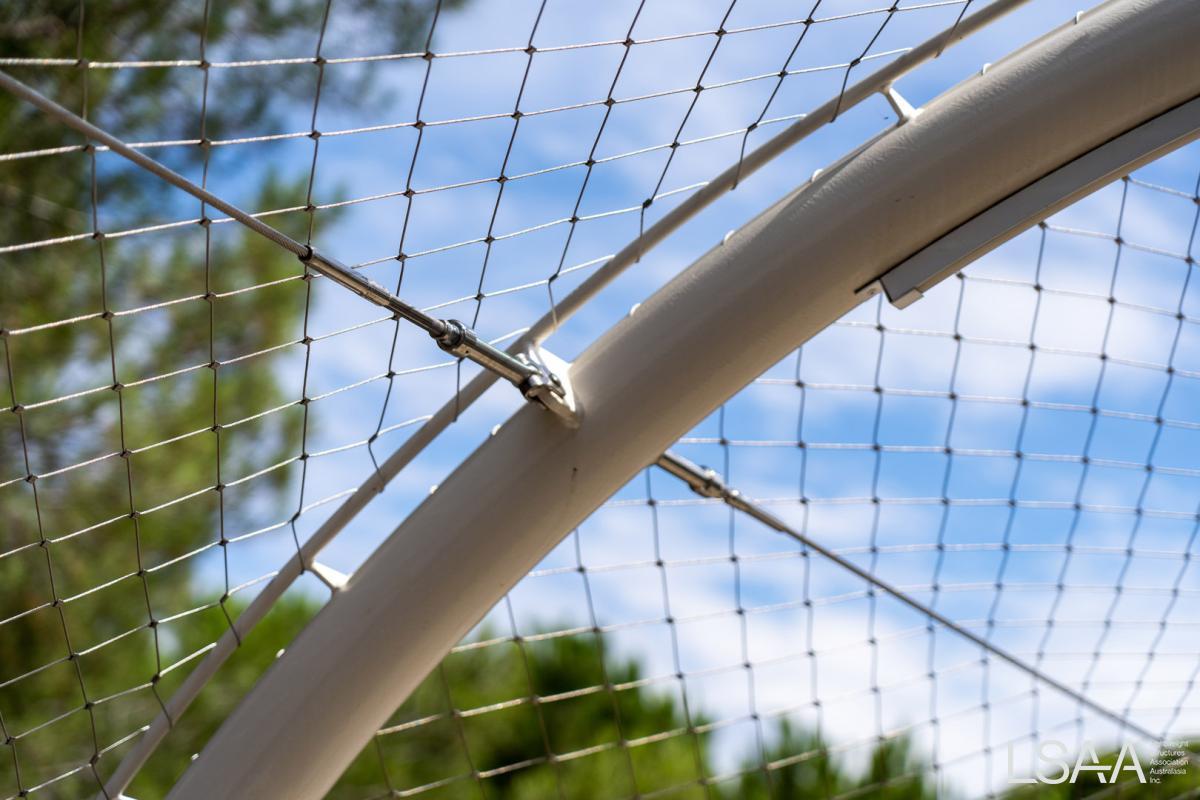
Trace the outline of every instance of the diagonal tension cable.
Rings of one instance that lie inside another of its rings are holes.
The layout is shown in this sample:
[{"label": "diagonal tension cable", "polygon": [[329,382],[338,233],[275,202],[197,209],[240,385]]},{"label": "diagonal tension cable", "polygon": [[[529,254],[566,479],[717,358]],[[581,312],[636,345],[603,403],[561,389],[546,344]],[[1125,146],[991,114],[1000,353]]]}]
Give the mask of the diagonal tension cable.
[{"label": "diagonal tension cable", "polygon": [[569,417],[575,410],[563,408],[567,393],[562,378],[545,366],[541,359],[513,355],[481,339],[474,330],[458,320],[437,318],[408,303],[345,265],[296,240],[126,144],[121,140],[4,72],[0,70],[0,87],[36,107],[57,121],[77,131],[172,185],[213,207],[282,248],[296,255],[306,267],[428,333],[442,350],[452,355],[472,361],[515,385],[527,399],[536,400],[561,416]]},{"label": "diagonal tension cable", "polygon": [[[701,467],[668,451],[655,462],[657,466],[685,483],[695,493],[703,497],[716,499],[796,541],[932,620],[975,644],[1038,681],[1077,701],[1081,705],[1145,739],[1161,745],[1163,738],[1062,682],[1048,675],[1036,667],[975,633],[851,561],[820,544],[727,485],[715,471]],[[1189,759],[1200,766],[1200,754],[1190,754]]]}]

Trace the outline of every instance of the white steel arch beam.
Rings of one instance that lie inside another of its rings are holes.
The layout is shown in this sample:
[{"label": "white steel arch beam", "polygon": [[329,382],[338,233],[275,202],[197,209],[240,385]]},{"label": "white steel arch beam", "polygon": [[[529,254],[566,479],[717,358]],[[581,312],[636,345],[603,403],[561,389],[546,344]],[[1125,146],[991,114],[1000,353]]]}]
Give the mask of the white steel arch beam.
[{"label": "white steel arch beam", "polygon": [[1200,17],[1193,2],[1177,0],[1112,0],[936,99],[918,116],[890,130],[771,207],[677,277],[586,350],[569,372],[584,412],[581,426],[573,431],[537,407],[524,406],[401,524],[281,657],[225,723],[169,796],[173,798],[316,798],[322,796],[377,729],[454,643],[556,543],[640,469],[747,382],[859,303],[859,290],[959,226],[1093,150],[1200,95]]},{"label": "white steel arch beam", "polygon": [[[875,94],[883,93],[894,100],[891,84],[1031,0],[993,0],[988,4],[956,19],[950,27],[877,69],[747,153],[646,228],[560,300],[509,346],[507,353],[514,355],[527,352],[551,335],[561,324],[650,250],[715,201],[791,147]],[[104,792],[108,797],[120,795],[211,678],[303,570],[311,568],[318,553],[403,469],[499,378],[497,372],[481,370],[411,434],[303,544],[296,556],[287,560],[163,705],[162,711],[143,732],[105,783]],[[75,116],[63,109],[60,119]],[[0,72],[0,83],[7,82]]]}]

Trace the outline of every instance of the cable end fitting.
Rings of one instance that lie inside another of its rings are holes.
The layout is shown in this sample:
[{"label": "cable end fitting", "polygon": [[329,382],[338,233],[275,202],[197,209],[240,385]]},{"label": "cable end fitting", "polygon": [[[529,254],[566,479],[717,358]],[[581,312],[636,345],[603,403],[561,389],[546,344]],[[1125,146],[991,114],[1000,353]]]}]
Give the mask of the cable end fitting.
[{"label": "cable end fitting", "polygon": [[697,465],[688,460],[668,451],[662,454],[656,462],[659,467],[685,482],[692,491],[701,496],[713,499],[722,499],[733,497],[736,493],[729,490],[718,473],[714,470]]},{"label": "cable end fitting", "polygon": [[573,429],[578,427],[582,418],[582,412],[568,377],[570,365],[553,354],[535,345],[531,350],[518,356],[521,361],[531,366],[535,371],[518,386],[527,400],[536,401],[557,416],[564,425]]},{"label": "cable end fitting", "polygon": [[514,355],[481,339],[476,332],[458,320],[438,320],[442,332],[430,331],[431,335],[442,350],[456,357],[470,360],[512,383],[528,401],[536,401],[559,417],[570,427],[578,427],[580,416],[566,376],[569,365],[537,347],[525,353]]},{"label": "cable end fitting", "polygon": [[440,332],[431,330],[430,334],[440,348],[451,355],[468,358],[471,344],[478,344],[478,339],[475,333],[458,320],[439,320],[441,327]]}]

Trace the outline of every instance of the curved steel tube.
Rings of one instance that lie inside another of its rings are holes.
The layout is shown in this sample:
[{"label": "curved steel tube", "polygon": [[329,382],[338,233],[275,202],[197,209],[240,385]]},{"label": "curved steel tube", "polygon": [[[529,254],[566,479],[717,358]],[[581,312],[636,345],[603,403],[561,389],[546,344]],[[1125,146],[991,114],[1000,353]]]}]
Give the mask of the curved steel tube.
[{"label": "curved steel tube", "polygon": [[930,103],[920,116],[888,132],[779,202],[680,274],[584,352],[570,372],[585,413],[578,430],[566,429],[536,407],[523,407],[398,527],[290,647],[228,719],[172,792],[170,798],[316,798],[322,796],[380,725],[456,641],[570,529],[732,393],[860,302],[855,291],[963,222],[1079,156],[1200,94],[1200,14],[1179,0],[1113,0]]},{"label": "curved steel tube", "polygon": [[[943,51],[1023,5],[1030,0],[995,0],[847,89],[754,150],[654,223],[565,297],[508,348],[508,354],[516,355],[545,340],[559,325],[640,258],[717,199],[736,188],[739,182],[826,124],[873,95],[887,90],[893,82],[940,55]],[[105,785],[107,796],[116,797],[124,790],[173,725],[244,637],[261,619],[318,554],[410,462],[495,383],[498,375],[485,371],[478,374],[415,431],[302,546],[299,558],[290,558],[191,673],[167,702],[164,712],[151,723]]]}]

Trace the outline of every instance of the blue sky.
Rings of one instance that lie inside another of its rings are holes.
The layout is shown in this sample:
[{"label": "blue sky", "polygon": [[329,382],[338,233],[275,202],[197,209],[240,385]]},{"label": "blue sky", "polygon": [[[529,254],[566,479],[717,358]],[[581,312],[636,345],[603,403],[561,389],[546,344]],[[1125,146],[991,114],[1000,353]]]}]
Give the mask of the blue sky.
[{"label": "blue sky", "polygon": [[[1200,696],[1185,686],[1193,664],[1169,654],[1146,667],[1144,689],[1130,684],[1146,663],[1119,653],[1194,651],[1200,573],[1177,557],[1190,544],[1200,487],[1200,288],[1182,257],[1196,252],[1194,203],[1200,152],[1195,145],[1145,168],[1138,183],[1112,185],[1014,240],[903,313],[870,300],[740,393],[678,444],[680,453],[719,468],[745,493],[959,620],[996,620],[995,640],[1021,653],[1046,652],[1043,667],[1118,708],[1135,699],[1139,719],[1161,727],[1180,704],[1193,725]],[[548,276],[559,298],[649,223],[739,156],[743,129],[765,112],[766,120],[802,115],[838,92],[847,60],[861,56],[885,17],[874,1],[824,0],[813,16],[836,19],[813,25],[793,58],[787,59],[812,4],[742,0],[723,25],[761,28],[714,37],[728,3],[649,0],[633,31],[634,45],[611,94],[619,101],[598,136],[635,3],[549,1],[526,54],[537,2],[472,3],[441,18],[432,44],[438,54],[507,50],[434,59],[419,116],[425,125],[411,178],[424,59],[328,65],[329,71],[363,72],[390,94],[387,104],[321,106],[314,203],[355,200],[331,226],[317,212],[317,247],[393,288],[406,253],[400,296],[498,338],[518,332],[549,309]],[[972,794],[1003,779],[1003,751],[985,759],[982,749],[1028,732],[1032,712],[1028,678],[1004,666],[980,667],[978,650],[939,631],[932,663],[922,618],[881,597],[873,623],[862,583],[827,564],[805,564],[793,545],[718,506],[698,504],[665,474],[637,478],[569,538],[511,596],[521,627],[590,625],[575,558],[589,566],[596,613],[618,650],[643,657],[652,676],[675,672],[661,585],[665,573],[683,668],[690,697],[714,717],[735,720],[720,735],[723,768],[734,767],[754,739],[747,709],[782,709],[812,724],[814,696],[825,703],[820,722],[840,742],[877,733],[872,681],[884,684],[879,722],[885,730],[928,721],[933,698],[944,720],[936,741],[927,724],[914,730],[919,745],[948,762],[947,783]],[[421,332],[401,327],[391,360],[394,325],[373,307],[325,281],[316,281],[308,394],[328,395],[313,403],[309,453],[306,504],[356,487],[373,469],[365,441],[382,421],[390,430],[375,446],[381,459],[454,392],[457,370]],[[807,139],[692,221],[602,293],[549,339],[548,348],[570,359],[636,304],[749,217],[896,119],[887,103],[875,97]],[[511,386],[496,386],[399,476],[320,558],[350,573],[429,491],[520,404]],[[917,106],[1077,11],[1060,0],[1036,0],[897,84]],[[217,148],[209,188],[247,204],[257,175],[271,167],[302,175],[312,158],[313,141],[302,137]],[[935,4],[895,15],[853,78],[953,23],[962,6]],[[272,570],[293,552],[290,531],[281,528],[230,548],[234,583]],[[336,6],[322,55],[331,60],[362,55]],[[293,345],[268,362],[297,396],[305,352]],[[1075,717],[1074,705],[1043,691],[1041,727]],[[284,109],[281,131],[307,131],[311,108]],[[247,515],[269,525],[285,517],[246,494]],[[337,506],[334,500],[302,515],[299,532],[308,534]],[[1113,729],[1088,717],[1080,736],[1108,740]],[[748,148],[783,128],[779,121],[749,135]],[[706,87],[669,151],[700,79]],[[1115,582],[1157,590],[1113,597]],[[509,625],[504,603],[488,624],[503,633]],[[312,67],[268,67],[289,81]],[[593,142],[598,163],[578,199]],[[1093,648],[1112,654],[1089,673]],[[1050,636],[1041,622],[1052,610],[1059,625]],[[940,674],[933,692],[923,676],[932,665]],[[665,570],[655,567],[655,521]],[[615,44],[556,50],[559,46],[610,40]],[[751,698],[744,659],[756,664]],[[641,210],[657,184],[666,196]],[[1174,581],[1189,602],[1169,602]],[[801,606],[805,584],[819,610]],[[729,561],[731,535],[742,566]],[[1082,548],[1064,561],[1067,540]],[[939,559],[938,536],[952,548]],[[1019,545],[1006,559],[999,543]]]}]

